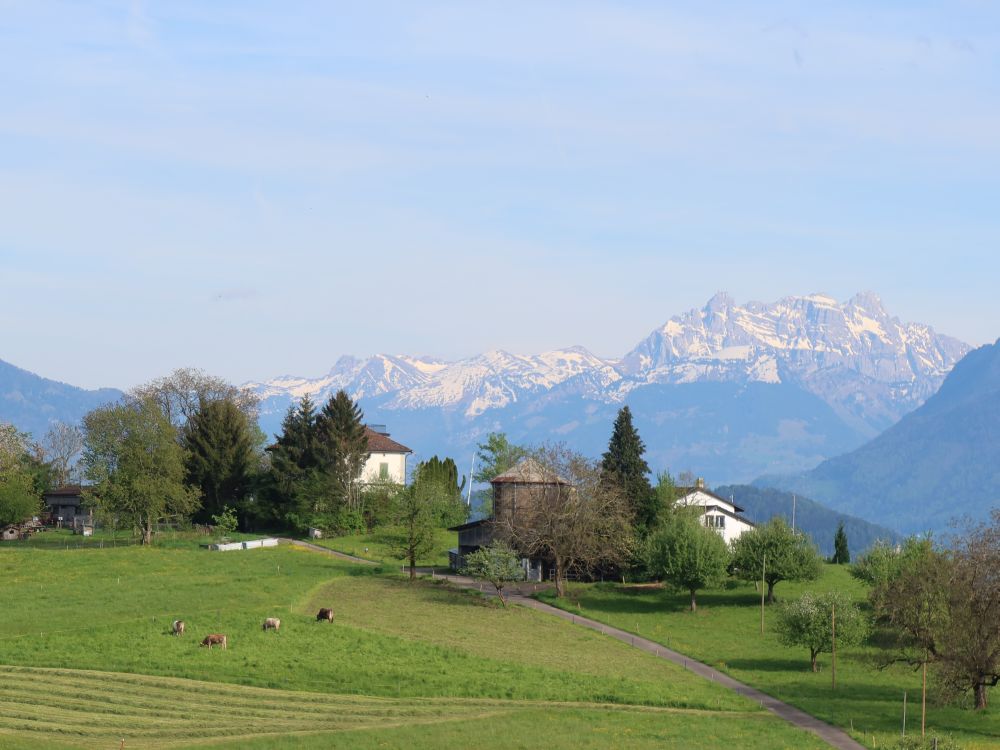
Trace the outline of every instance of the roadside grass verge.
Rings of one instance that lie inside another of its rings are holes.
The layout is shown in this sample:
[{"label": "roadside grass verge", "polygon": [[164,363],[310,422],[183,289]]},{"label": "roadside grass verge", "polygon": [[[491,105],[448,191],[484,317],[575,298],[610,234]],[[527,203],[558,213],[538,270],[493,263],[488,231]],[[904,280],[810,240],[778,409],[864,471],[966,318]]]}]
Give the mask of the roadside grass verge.
[{"label": "roadside grass verge", "polygon": [[[774,631],[776,616],[774,606],[765,607],[765,634],[760,634],[760,595],[751,584],[731,584],[727,588],[698,593],[698,612],[688,612],[688,595],[653,586],[606,584],[570,584],[568,597],[560,602],[549,591],[538,596],[546,602],[654,640],[712,666],[828,722],[840,726],[866,745],[883,747],[901,731],[903,692],[909,697],[907,733],[919,732],[920,673],[901,666],[880,670],[875,663],[876,652],[868,647],[838,648],[836,690],[831,689],[830,654],[820,656],[821,672],[811,673],[807,649],[781,645]],[[1000,748],[1000,713],[995,706],[980,714],[959,707],[928,704],[928,731],[952,735],[969,748]],[[844,590],[860,601],[867,595],[863,585],[851,578],[845,567],[826,565],[821,580],[811,583],[780,582],[775,592],[780,599],[792,599],[807,591]]]}]

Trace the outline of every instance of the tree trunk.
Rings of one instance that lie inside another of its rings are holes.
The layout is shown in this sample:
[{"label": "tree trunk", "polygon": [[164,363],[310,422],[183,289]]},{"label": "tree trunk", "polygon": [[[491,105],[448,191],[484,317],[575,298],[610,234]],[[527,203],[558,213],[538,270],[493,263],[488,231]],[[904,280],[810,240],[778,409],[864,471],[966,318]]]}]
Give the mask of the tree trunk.
[{"label": "tree trunk", "polygon": [[772,604],[775,602],[774,591],[774,587],[776,582],[770,582],[770,580],[767,584],[767,603]]},{"label": "tree trunk", "polygon": [[505,599],[503,595],[503,587],[496,587],[497,594],[500,601],[503,607],[506,608],[506,603]]},{"label": "tree trunk", "polygon": [[151,521],[145,521],[141,528],[141,541],[142,545],[152,545],[152,538],[153,530]]},{"label": "tree trunk", "polygon": [[690,591],[690,612],[696,612],[697,607],[696,602],[696,589],[692,588]]},{"label": "tree trunk", "polygon": [[565,594],[565,583],[563,575],[562,562],[557,556],[555,563],[555,578],[556,598],[562,598]]},{"label": "tree trunk", "polygon": [[975,710],[983,710],[987,708],[988,700],[988,689],[985,683],[980,682],[975,685],[974,691],[975,693]]},{"label": "tree trunk", "polygon": [[412,550],[409,555],[409,579],[411,582],[415,580],[416,575],[415,568],[416,568],[415,555]]},{"label": "tree trunk", "polygon": [[814,673],[818,672],[818,666],[817,661],[818,655],[818,651],[814,650],[811,650],[811,668]]}]

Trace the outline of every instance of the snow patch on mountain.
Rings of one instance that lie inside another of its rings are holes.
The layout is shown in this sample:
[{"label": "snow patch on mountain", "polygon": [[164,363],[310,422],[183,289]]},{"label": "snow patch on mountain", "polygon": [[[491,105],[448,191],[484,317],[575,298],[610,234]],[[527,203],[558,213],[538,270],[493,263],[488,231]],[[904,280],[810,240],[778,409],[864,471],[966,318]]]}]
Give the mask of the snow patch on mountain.
[{"label": "snow patch on mountain", "polygon": [[619,360],[602,358],[578,346],[525,356],[497,350],[452,362],[432,358],[379,354],[364,359],[342,356],[328,373],[316,379],[286,376],[250,385],[265,399],[288,402],[306,395],[320,402],[342,387],[357,399],[379,398],[381,408],[391,410],[445,409],[473,419],[486,412],[556,393],[604,403],[621,402],[634,388],[648,384],[683,384],[701,382],[792,383],[823,399],[847,422],[871,434],[893,423],[933,394],[956,362],[970,349],[964,342],[938,334],[924,324],[903,323],[888,314],[877,295],[866,291],[842,303],[824,294],[787,297],[772,303],[750,302],[740,305],[727,293],[716,294],[705,306],[671,318]]}]

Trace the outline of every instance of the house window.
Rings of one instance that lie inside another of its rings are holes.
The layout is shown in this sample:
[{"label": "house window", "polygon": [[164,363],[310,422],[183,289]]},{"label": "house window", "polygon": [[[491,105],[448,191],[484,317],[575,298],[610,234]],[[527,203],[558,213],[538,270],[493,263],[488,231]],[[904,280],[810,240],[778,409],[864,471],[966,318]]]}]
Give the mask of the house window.
[{"label": "house window", "polygon": [[379,463],[379,478],[384,480],[389,478],[389,464],[385,462]]},{"label": "house window", "polygon": [[705,520],[705,525],[711,528],[721,529],[725,529],[725,517],[721,515],[706,515]]}]

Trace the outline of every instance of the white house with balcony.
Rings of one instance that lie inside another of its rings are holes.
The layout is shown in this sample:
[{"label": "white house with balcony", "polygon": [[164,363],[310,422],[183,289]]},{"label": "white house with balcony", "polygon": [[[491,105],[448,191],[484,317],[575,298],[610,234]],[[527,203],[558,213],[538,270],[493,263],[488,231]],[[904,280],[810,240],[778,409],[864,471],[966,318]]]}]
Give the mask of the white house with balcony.
[{"label": "white house with balcony", "polygon": [[406,456],[412,453],[411,449],[391,439],[384,425],[366,425],[365,430],[368,443],[369,456],[362,470],[361,481],[367,483],[378,481],[391,481],[398,484],[405,484],[406,478]]},{"label": "white house with balcony", "polygon": [[713,493],[705,488],[704,479],[699,478],[694,487],[678,488],[680,495],[676,504],[683,506],[700,506],[703,510],[702,519],[705,526],[715,529],[728,544],[749,530],[756,526],[741,515],[744,509],[736,505],[731,499],[727,499]]}]

